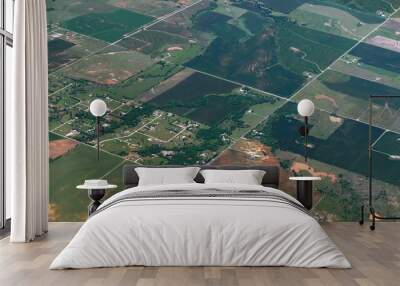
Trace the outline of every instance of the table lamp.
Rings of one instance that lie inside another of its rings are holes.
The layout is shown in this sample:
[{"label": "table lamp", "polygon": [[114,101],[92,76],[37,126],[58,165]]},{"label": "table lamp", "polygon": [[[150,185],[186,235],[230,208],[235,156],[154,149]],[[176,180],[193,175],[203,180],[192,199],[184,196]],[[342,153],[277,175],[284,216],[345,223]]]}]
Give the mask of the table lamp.
[{"label": "table lamp", "polygon": [[96,117],[96,123],[97,143],[97,158],[99,161],[100,153],[100,144],[99,140],[100,134],[100,117],[104,116],[107,110],[107,106],[105,102],[103,100],[99,99],[94,99],[90,104],[90,108],[89,108],[92,115]]},{"label": "table lamp", "polygon": [[307,99],[302,99],[298,104],[297,108],[299,115],[300,115],[304,117],[304,131],[300,128],[300,132],[303,136],[303,132],[304,134],[305,140],[305,153],[304,158],[305,156],[305,162],[307,162],[307,158],[308,154],[307,152],[308,144],[308,135],[309,131],[308,126],[308,117],[310,117],[314,112],[315,108],[314,104],[311,100]]}]

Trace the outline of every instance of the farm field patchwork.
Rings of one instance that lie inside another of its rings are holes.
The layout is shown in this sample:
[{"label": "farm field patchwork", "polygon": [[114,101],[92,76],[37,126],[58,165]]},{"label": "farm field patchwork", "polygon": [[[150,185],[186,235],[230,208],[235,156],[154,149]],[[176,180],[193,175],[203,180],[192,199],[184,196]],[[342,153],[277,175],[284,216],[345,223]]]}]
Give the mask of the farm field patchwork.
[{"label": "farm field patchwork", "polygon": [[170,34],[161,31],[145,30],[147,31],[142,31],[134,35],[129,38],[123,40],[120,44],[130,49],[130,46],[124,44],[124,41],[133,39],[139,43],[139,47],[138,48],[136,42],[133,48],[146,54],[156,54],[161,51],[173,50],[173,48],[178,49],[183,49],[190,45],[188,39],[178,35]]},{"label": "farm field patchwork", "polygon": [[400,52],[399,44],[400,38],[400,19],[392,19],[387,22],[375,32],[367,38],[366,43],[397,52]]},{"label": "farm field patchwork", "polygon": [[79,62],[65,69],[65,73],[70,77],[76,79],[83,79],[95,82],[101,84],[115,84],[130,77],[139,72],[145,69],[155,62],[149,56],[133,51],[123,51],[121,52],[111,52],[104,54],[94,55]]},{"label": "farm field patchwork", "polygon": [[57,1],[49,0],[51,1],[46,1],[47,21],[50,26],[57,25],[62,22],[83,15],[93,13],[94,10],[98,13],[106,12],[116,8],[106,2],[109,0],[84,0],[86,1],[78,0],[61,1]]},{"label": "farm field patchwork", "polygon": [[[300,93],[294,100],[299,101],[304,98],[309,98],[320,108],[329,112],[335,113],[342,116],[367,122],[368,120],[369,95],[386,96],[392,96],[399,95],[400,90],[396,88],[385,85],[338,72],[329,70],[325,73],[316,81],[315,81]],[[373,100],[374,123],[384,128],[400,131],[396,120],[400,106],[400,99],[388,99],[384,100],[380,99]]]},{"label": "farm field patchwork", "polygon": [[[400,55],[397,45],[400,35],[400,11],[391,16],[400,5],[400,0],[261,0],[200,0],[114,0],[84,1],[48,0],[49,67],[49,103],[51,187],[50,219],[56,221],[76,221],[86,219],[87,194],[73,189],[85,179],[103,177],[121,186],[121,172],[124,164],[173,165],[203,164],[276,165],[281,169],[281,189],[290,194],[295,195],[295,185],[287,179],[294,174],[320,176],[324,179],[315,186],[313,214],[322,220],[356,220],[359,215],[359,206],[365,198],[369,183],[366,179],[368,126],[368,94],[398,95],[400,88]],[[397,178],[400,124],[400,100],[373,100],[374,129],[374,201],[381,214],[399,215],[400,182]],[[296,103],[303,98],[311,98],[318,108],[310,119],[310,160],[305,164],[303,139],[298,132],[303,123],[296,110]],[[96,143],[95,118],[89,113],[89,105],[94,98],[104,99],[108,107],[106,115],[101,118],[100,131],[101,163],[96,162]]]},{"label": "farm field patchwork", "polygon": [[387,154],[388,154],[389,158],[391,156],[393,160],[399,159],[398,156],[400,156],[400,135],[396,133],[390,132],[386,132],[382,137],[373,147],[373,149],[379,152],[383,152]]},{"label": "farm field patchwork", "polygon": [[[95,52],[106,48],[107,43],[102,41],[72,32],[64,29],[57,28],[52,30],[49,34],[49,42],[48,46],[49,52],[49,67],[50,71],[60,68],[64,66],[89,55]],[[115,46],[109,50],[115,52],[123,50],[121,48]]]},{"label": "farm field patchwork", "polygon": [[[338,120],[332,117],[327,113],[318,111],[317,118],[311,117],[310,128],[309,153],[309,157],[317,161],[344,169],[363,175],[367,175],[368,158],[365,154],[368,147],[368,125],[351,120],[345,119]],[[280,150],[297,154],[301,156],[304,154],[303,138],[300,135],[298,130],[302,125],[301,119],[298,117],[295,104],[287,104],[282,108],[275,112],[266,122],[251,133],[249,137],[257,140],[266,145],[271,147],[273,151]],[[397,177],[385,171],[387,166],[396,167],[399,163],[393,160],[391,161],[377,153],[375,162],[376,166],[375,177],[380,180],[386,182],[395,184],[399,183]],[[326,127],[318,125],[320,116],[329,118],[324,122],[330,122],[334,131],[323,139],[319,138],[313,135],[321,133],[318,129]],[[372,128],[372,137],[373,143],[384,131],[378,128]],[[336,150],[340,145],[340,152]]]},{"label": "farm field patchwork", "polygon": [[61,23],[61,26],[67,29],[111,43],[118,40],[126,34],[132,32],[143,25],[151,22],[154,18],[124,9],[113,9],[106,12],[101,12],[91,13],[67,20]]},{"label": "farm field patchwork", "polygon": [[354,48],[349,54],[353,56],[358,57],[361,63],[366,64],[387,70],[396,73],[400,73],[400,59],[398,53],[390,50],[378,47],[364,43],[361,44]]},{"label": "farm field patchwork", "polygon": [[348,55],[347,55],[332,66],[333,70],[349,75],[385,85],[395,88],[400,89],[400,79],[397,73],[386,70],[378,67],[365,64],[358,61],[358,58]]},{"label": "farm field patchwork", "polygon": [[182,0],[178,1],[170,0],[133,0],[135,1],[129,0],[108,0],[108,3],[112,5],[120,8],[127,9],[145,14],[146,15],[157,17],[162,16],[175,11],[180,8],[184,5],[189,5],[195,1],[189,0]]},{"label": "farm field patchwork", "polygon": [[[195,20],[194,28],[217,36],[204,53],[187,63],[189,67],[226,78],[282,96],[288,97],[301,87],[307,80],[319,73],[355,43],[353,40],[302,27],[287,19],[273,16],[254,18],[262,28],[254,30],[255,35],[251,37],[243,30],[230,23],[230,17],[209,10],[200,14]],[[248,28],[251,32],[254,23]]]},{"label": "farm field patchwork", "polygon": [[365,23],[355,16],[351,15],[350,11],[342,10],[336,7],[329,7],[322,5],[318,5],[307,3],[304,4],[289,14],[290,18],[296,21],[301,25],[309,28],[336,35],[353,39],[361,39],[377,26],[380,23]]},{"label": "farm field patchwork", "polygon": [[[254,114],[253,106],[258,111],[266,107],[266,104],[271,110],[275,104],[281,100],[267,95],[264,95],[228,82],[206,75],[199,73],[195,73],[174,87],[170,89],[153,100],[149,103],[155,106],[159,109],[166,110],[175,113],[206,125],[219,128],[231,135],[236,128],[243,129],[249,128],[248,122],[242,121],[242,117],[246,117],[246,114]],[[261,111],[259,117],[266,116],[265,111]]]}]

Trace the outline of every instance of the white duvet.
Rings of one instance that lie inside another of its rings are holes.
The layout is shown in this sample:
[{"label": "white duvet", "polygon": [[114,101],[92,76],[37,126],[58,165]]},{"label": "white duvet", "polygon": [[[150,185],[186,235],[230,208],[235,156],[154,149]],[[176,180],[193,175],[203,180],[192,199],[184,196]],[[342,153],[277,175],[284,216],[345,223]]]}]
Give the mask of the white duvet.
[{"label": "white duvet", "polygon": [[[125,201],[115,204],[93,216],[86,222],[68,245],[51,264],[50,269],[108,267],[135,265],[158,266],[278,266],[350,268],[350,263],[313,218],[292,206],[260,199],[232,198],[199,198],[157,198],[134,201]],[[101,207],[131,192],[174,190],[202,190],[212,188],[220,190],[260,190],[284,196],[290,200],[295,201],[292,197],[278,190],[255,185],[207,184],[183,184],[132,188],[117,194],[105,201]]]}]

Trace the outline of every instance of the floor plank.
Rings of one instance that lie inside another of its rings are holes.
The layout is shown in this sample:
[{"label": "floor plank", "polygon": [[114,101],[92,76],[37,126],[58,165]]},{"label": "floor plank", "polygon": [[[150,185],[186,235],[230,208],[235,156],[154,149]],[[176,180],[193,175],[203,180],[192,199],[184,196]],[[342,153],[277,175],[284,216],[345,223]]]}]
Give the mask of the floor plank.
[{"label": "floor plank", "polygon": [[356,223],[327,223],[322,226],[332,239],[345,254],[354,267],[348,270],[336,269],[312,269],[277,267],[134,267],[51,271],[47,269],[51,262],[80,228],[81,223],[50,223],[50,230],[48,234],[30,244],[10,244],[7,238],[0,240],[0,285],[7,286],[28,285],[32,286],[61,285],[82,285],[86,286],[97,285],[175,286],[191,285],[196,286],[240,286],[297,285],[312,286],[316,285],[383,286],[399,285],[398,276],[400,272],[400,223],[392,222],[381,222],[377,227],[376,231],[372,232],[368,229],[368,225],[360,226]]}]

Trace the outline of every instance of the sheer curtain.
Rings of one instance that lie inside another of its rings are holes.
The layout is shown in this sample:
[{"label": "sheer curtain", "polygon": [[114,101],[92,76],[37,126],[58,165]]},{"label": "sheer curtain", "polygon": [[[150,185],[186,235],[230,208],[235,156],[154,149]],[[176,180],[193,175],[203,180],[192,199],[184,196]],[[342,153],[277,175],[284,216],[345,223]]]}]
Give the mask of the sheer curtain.
[{"label": "sheer curtain", "polygon": [[47,45],[46,14],[45,0],[17,0],[15,4],[14,35],[14,68],[12,77],[13,91],[10,97],[6,98],[6,186],[11,192],[11,231],[10,242],[27,242],[46,232],[48,228],[48,115],[47,107],[48,97]]}]

